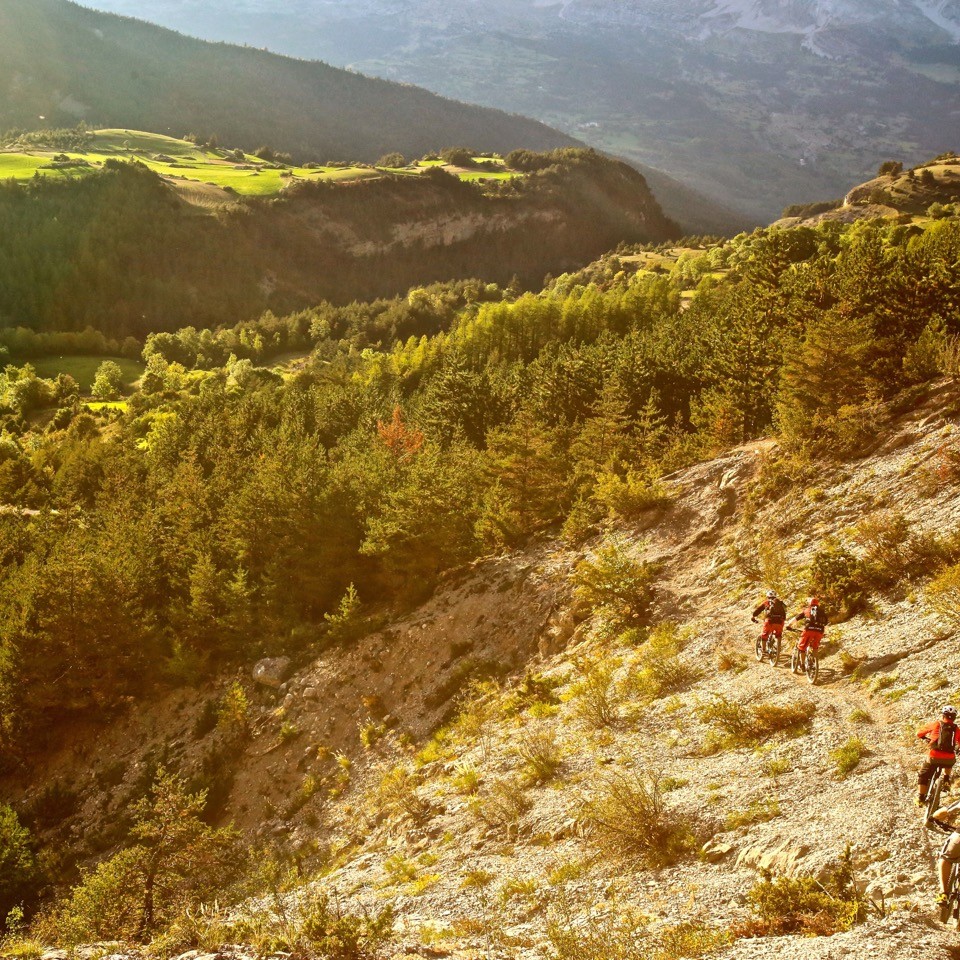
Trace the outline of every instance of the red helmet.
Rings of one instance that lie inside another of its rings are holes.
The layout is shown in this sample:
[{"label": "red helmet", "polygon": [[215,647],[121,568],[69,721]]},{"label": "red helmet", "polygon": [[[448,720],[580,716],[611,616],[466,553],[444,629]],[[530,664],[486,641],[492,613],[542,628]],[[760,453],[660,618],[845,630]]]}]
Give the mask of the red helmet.
[{"label": "red helmet", "polygon": [[820,603],[819,597],[815,595],[809,597],[808,604],[811,605],[815,605]]}]

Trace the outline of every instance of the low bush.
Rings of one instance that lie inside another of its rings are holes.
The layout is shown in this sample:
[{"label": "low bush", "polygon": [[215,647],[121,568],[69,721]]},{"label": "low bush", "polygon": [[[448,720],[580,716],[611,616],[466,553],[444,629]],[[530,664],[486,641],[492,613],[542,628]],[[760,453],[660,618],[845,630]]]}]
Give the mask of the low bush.
[{"label": "low bush", "polygon": [[885,511],[871,515],[856,525],[853,532],[853,539],[863,550],[861,569],[863,581],[867,587],[879,590],[887,589],[906,580],[915,580],[930,575],[948,559],[951,551],[949,544],[934,535],[918,533],[912,530],[909,522],[900,511]]},{"label": "low bush", "polygon": [[865,743],[857,737],[850,737],[846,743],[830,752],[830,758],[834,762],[838,778],[844,779],[858,766],[861,760],[868,752]]},{"label": "low bush", "polygon": [[378,813],[390,819],[409,819],[414,825],[421,825],[430,819],[436,810],[435,804],[423,791],[423,779],[419,772],[399,764],[384,774],[370,801],[371,813]]},{"label": "low bush", "polygon": [[833,621],[846,619],[865,607],[868,592],[867,577],[861,560],[848,549],[832,538],[828,538],[814,556],[809,569],[809,589],[819,594],[828,605],[828,610]]},{"label": "low bush", "polygon": [[735,938],[795,934],[810,936],[827,936],[850,929],[867,918],[867,903],[856,890],[853,881],[849,849],[840,865],[821,882],[810,876],[772,878],[767,874],[747,895],[754,913],[753,919],[734,926],[733,933]]},{"label": "low bush", "polygon": [[944,568],[928,585],[926,589],[926,596],[931,608],[945,621],[953,627],[960,626],[960,562]]},{"label": "low bush", "polygon": [[680,659],[679,655],[684,644],[675,624],[669,622],[660,625],[651,632],[648,640],[638,656],[635,669],[629,674],[628,687],[633,695],[645,701],[652,701],[686,689],[698,678],[699,672],[694,665]]},{"label": "low bush", "polygon": [[659,479],[643,471],[629,471],[624,478],[609,470],[599,476],[592,496],[611,518],[620,518],[628,521],[637,519],[645,511],[671,503],[672,495],[668,487]]},{"label": "low bush", "polygon": [[618,698],[613,683],[613,665],[607,660],[585,662],[578,665],[581,672],[581,678],[572,685],[569,691],[569,697],[573,701],[575,713],[591,728],[598,729],[613,726],[620,718],[620,710]]},{"label": "low bush", "polygon": [[555,776],[562,763],[562,756],[554,735],[549,729],[535,729],[524,734],[522,740],[515,748],[514,752],[524,763],[523,776],[525,784],[530,785],[546,783]]},{"label": "low bush", "polygon": [[651,866],[659,866],[674,862],[692,849],[695,844],[694,835],[690,825],[680,815],[666,807],[659,778],[654,774],[617,772],[608,775],[584,805],[584,818],[592,838],[605,854],[621,859],[641,861]]},{"label": "low bush", "polygon": [[780,815],[780,807],[777,798],[766,798],[753,801],[746,809],[731,812],[726,816],[725,829],[729,831],[741,827],[769,821]]},{"label": "low bush", "polygon": [[732,671],[738,673],[743,671],[747,665],[747,658],[728,641],[719,646],[716,651],[716,664],[719,672],[725,672]]},{"label": "low bush", "polygon": [[708,753],[724,748],[753,745],[781,732],[798,733],[809,724],[816,712],[816,706],[811,700],[783,705],[763,703],[749,705],[719,697],[701,710],[702,719],[713,725],[721,735],[709,738],[705,746]]},{"label": "low bush", "polygon": [[611,537],[575,567],[573,578],[577,598],[589,606],[595,616],[601,617],[612,631],[622,630],[639,622],[647,612],[652,601],[654,582],[660,568],[659,564],[639,560],[632,554],[630,542],[624,537]]},{"label": "low bush", "polygon": [[472,798],[469,809],[476,819],[490,828],[505,831],[510,834],[516,834],[520,820],[533,804],[524,791],[522,784],[511,779],[501,779],[493,784],[489,791],[482,795]]},{"label": "low bush", "polygon": [[546,677],[540,674],[533,674],[527,671],[522,681],[513,688],[503,699],[502,706],[504,713],[512,715],[540,706],[555,706],[560,702],[555,691],[564,681],[557,677]]},{"label": "low bush", "polygon": [[258,957],[281,953],[302,957],[322,957],[326,960],[377,960],[394,937],[394,914],[391,906],[372,912],[348,913],[325,893],[305,884],[297,870],[284,868],[268,857],[243,889],[258,892],[258,897],[243,900],[242,910],[236,902],[214,903],[181,916],[153,946],[152,950],[160,955],[171,955],[196,946],[208,953],[216,952],[225,943],[241,943],[249,945]]},{"label": "low bush", "polygon": [[709,927],[696,921],[651,929],[649,917],[635,910],[618,908],[615,903],[607,913],[590,913],[586,923],[582,911],[575,908],[562,893],[550,905],[546,927],[546,932],[555,960],[663,960],[695,959],[714,952],[732,941],[728,930]]}]

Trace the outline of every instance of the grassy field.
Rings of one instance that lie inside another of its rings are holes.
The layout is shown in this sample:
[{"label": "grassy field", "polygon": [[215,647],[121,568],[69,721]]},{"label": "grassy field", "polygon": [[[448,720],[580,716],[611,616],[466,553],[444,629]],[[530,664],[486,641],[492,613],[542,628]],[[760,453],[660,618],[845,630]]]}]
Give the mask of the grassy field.
[{"label": "grassy field", "polygon": [[48,357],[29,361],[41,378],[54,378],[60,373],[65,373],[74,377],[83,392],[90,392],[98,367],[106,360],[111,360],[119,365],[123,373],[124,386],[130,386],[141,376],[145,368],[143,363],[120,357],[99,357],[67,355],[60,357]]},{"label": "grassy field", "polygon": [[[104,129],[95,133],[88,149],[82,153],[67,150],[62,154],[73,160],[85,161],[85,166],[65,167],[56,165],[52,159],[60,152],[51,150],[0,151],[0,179],[26,180],[37,175],[59,179],[70,179],[88,175],[99,169],[109,158],[136,159],[161,176],[187,182],[195,182],[232,190],[242,196],[275,196],[292,183],[317,180],[347,182],[376,178],[382,171],[369,166],[332,167],[328,166],[309,167],[285,166],[281,169],[256,157],[248,156],[238,160],[225,151],[203,149],[190,142],[157,134],[119,129]],[[449,168],[466,181],[503,180],[519,175],[508,171],[477,171]],[[414,167],[396,170],[381,168],[387,172],[415,175],[419,171],[444,164],[439,161],[418,161]]]}]

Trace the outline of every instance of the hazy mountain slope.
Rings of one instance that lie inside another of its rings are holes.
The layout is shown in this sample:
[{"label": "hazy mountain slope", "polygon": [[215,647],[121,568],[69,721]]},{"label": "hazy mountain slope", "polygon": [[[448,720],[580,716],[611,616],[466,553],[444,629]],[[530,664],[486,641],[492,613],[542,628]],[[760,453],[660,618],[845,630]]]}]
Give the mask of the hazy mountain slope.
[{"label": "hazy mountain slope", "polygon": [[95,125],[148,129],[179,136],[187,132],[218,135],[222,141],[251,150],[265,142],[308,159],[374,159],[393,149],[415,155],[461,142],[482,143],[490,150],[505,151],[518,147],[547,148],[569,145],[575,141],[536,122],[447,100],[416,88],[364,77],[322,64],[292,60],[255,49],[206,44],[142,22],[90,11],[63,0],[0,0],[0,60],[5,66],[0,83],[0,127],[35,128],[42,117],[51,125],[72,125],[81,119]]},{"label": "hazy mountain slope", "polygon": [[960,62],[955,41],[960,33],[960,11],[955,0],[776,2],[769,0],[700,0],[681,4],[650,0],[575,0],[553,3],[510,1],[450,5],[433,0],[368,0],[356,4],[251,2],[231,6],[228,18],[220,5],[154,0],[102,0],[109,8],[152,18],[213,38],[240,39],[424,85],[442,93],[529,114],[615,154],[657,168],[757,220],[767,221],[797,196],[833,196],[892,156],[911,163],[953,147]]},{"label": "hazy mountain slope", "polygon": [[[803,569],[832,536],[848,537],[853,523],[880,522],[900,510],[917,538],[955,528],[960,519],[960,487],[937,470],[960,425],[960,394],[955,383],[940,382],[917,397],[908,412],[883,414],[875,444],[846,463],[823,467],[814,488],[785,487],[766,495],[785,452],[760,441],[670,477],[673,502],[616,531],[627,554],[661,563],[651,621],[678,623],[685,681],[652,697],[642,678],[652,667],[644,644],[603,640],[598,622],[573,595],[570,572],[590,551],[547,542],[458,571],[422,607],[362,639],[350,651],[329,651],[306,663],[278,691],[251,692],[252,732],[241,756],[231,752],[225,731],[202,720],[233,680],[145,705],[113,723],[107,735],[79,727],[41,758],[30,775],[3,784],[8,795],[27,809],[71,783],[71,814],[45,832],[45,840],[70,837],[91,854],[119,836],[145,771],[167,762],[191,776],[215,770],[225,817],[296,852],[304,865],[327,864],[321,887],[335,891],[346,909],[395,907],[399,945],[408,954],[460,956],[489,946],[517,958],[558,956],[549,928],[583,915],[600,936],[640,913],[637,934],[695,922],[721,933],[749,919],[746,894],[763,872],[824,878],[850,845],[855,883],[892,914],[834,938],[743,939],[719,955],[734,958],[947,958],[959,941],[932,921],[934,837],[926,835],[911,804],[917,751],[911,730],[955,694],[954,633],[909,589],[874,597],[870,612],[830,626],[819,686],[753,660],[749,612],[773,576],[794,608],[802,595]],[[610,782],[649,770],[663,776],[666,810],[694,829],[704,854],[654,869],[614,855],[591,826],[590,805]],[[781,710],[806,706],[811,722],[741,744],[724,744],[707,711],[717,700]],[[483,666],[507,674],[502,687],[460,702],[461,720],[430,741],[435,726],[456,712],[452,697]],[[552,742],[558,765],[542,783],[531,779],[524,750]],[[835,751],[855,738],[863,742],[859,762],[841,776]],[[778,544],[773,567],[757,568],[759,535]],[[603,724],[590,720],[602,699],[610,713]],[[486,876],[483,897],[470,877]],[[363,729],[380,731],[361,744]]]}]

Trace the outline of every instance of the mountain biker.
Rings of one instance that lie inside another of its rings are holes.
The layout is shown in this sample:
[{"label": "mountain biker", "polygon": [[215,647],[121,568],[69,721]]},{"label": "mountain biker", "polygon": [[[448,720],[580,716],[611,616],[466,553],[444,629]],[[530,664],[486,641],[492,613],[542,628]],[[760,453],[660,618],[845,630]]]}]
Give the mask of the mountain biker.
[{"label": "mountain biker", "polygon": [[802,620],[804,621],[804,627],[797,645],[797,649],[800,653],[801,669],[802,673],[802,662],[808,647],[816,653],[823,637],[828,620],[827,616],[818,596],[812,595],[803,609],[790,620],[788,627]]},{"label": "mountain biker", "polygon": [[775,590],[769,590],[766,595],[766,599],[753,611],[751,619],[756,624],[759,615],[764,612],[764,620],[761,633],[761,640],[765,643],[768,637],[772,634],[781,640],[787,613],[786,607],[783,600],[779,598]]},{"label": "mountain biker", "polygon": [[940,808],[934,813],[930,819],[946,831],[951,831],[940,851],[938,858],[938,869],[940,892],[937,901],[937,906],[942,906],[947,900],[947,889],[952,863],[960,859],[960,832],[958,832],[958,821],[960,821],[960,802],[955,802],[949,806]]},{"label": "mountain biker", "polygon": [[934,771],[938,767],[944,770],[942,790],[949,791],[952,768],[956,761],[956,744],[958,729],[956,722],[957,708],[947,704],[941,710],[941,718],[920,729],[917,733],[917,738],[931,744],[928,758],[918,771],[918,796],[916,802],[920,808],[926,804],[928,787]]}]

